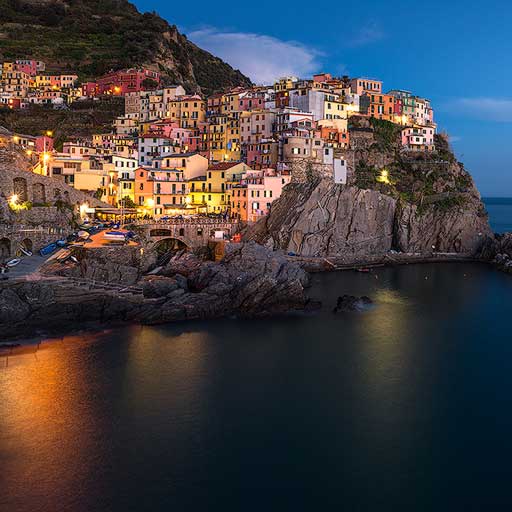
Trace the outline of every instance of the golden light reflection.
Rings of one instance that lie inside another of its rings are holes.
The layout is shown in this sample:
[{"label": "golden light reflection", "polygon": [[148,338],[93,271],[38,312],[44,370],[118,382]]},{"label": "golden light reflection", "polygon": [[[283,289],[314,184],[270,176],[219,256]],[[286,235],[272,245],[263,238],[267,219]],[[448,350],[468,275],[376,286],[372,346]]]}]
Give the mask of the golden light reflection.
[{"label": "golden light reflection", "polygon": [[[98,430],[98,415],[95,410],[94,380],[88,371],[88,364],[84,364],[84,345],[95,338],[89,335],[85,338],[78,336],[65,338],[66,348],[58,340],[43,344],[39,350],[33,345],[11,355],[7,363],[6,357],[0,357],[0,414],[1,450],[12,455],[2,464],[2,498],[8,501],[10,492],[20,491],[20,482],[25,482],[27,499],[41,499],[42,493],[49,488],[48,482],[52,482],[52,491],[55,499],[75,495],[79,488],[83,492],[87,487],[87,475],[95,472],[92,454],[95,448],[95,437]],[[44,496],[49,501],[51,496]]]}]

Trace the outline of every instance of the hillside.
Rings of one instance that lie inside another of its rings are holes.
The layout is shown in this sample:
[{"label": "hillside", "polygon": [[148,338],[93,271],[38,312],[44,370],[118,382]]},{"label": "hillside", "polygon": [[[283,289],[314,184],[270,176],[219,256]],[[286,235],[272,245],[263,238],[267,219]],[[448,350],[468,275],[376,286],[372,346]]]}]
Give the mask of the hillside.
[{"label": "hillside", "polygon": [[31,135],[40,135],[50,129],[54,135],[54,145],[61,150],[62,143],[70,137],[80,137],[87,138],[96,133],[104,133],[112,131],[112,123],[115,118],[123,114],[124,110],[124,102],[122,98],[113,97],[108,100],[104,100],[100,102],[87,101],[75,102],[71,104],[69,109],[61,109],[57,110],[35,105],[26,109],[14,111],[6,109],[0,109],[0,125],[13,132]]},{"label": "hillside", "polygon": [[220,59],[194,45],[172,25],[154,13],[140,13],[135,6],[126,0],[0,0],[0,60],[23,58],[32,58],[45,61],[49,71],[76,71],[82,79],[94,78],[112,70],[144,65],[161,72],[167,84],[182,84],[193,92],[199,89],[208,94],[227,87],[250,84],[249,79]]}]

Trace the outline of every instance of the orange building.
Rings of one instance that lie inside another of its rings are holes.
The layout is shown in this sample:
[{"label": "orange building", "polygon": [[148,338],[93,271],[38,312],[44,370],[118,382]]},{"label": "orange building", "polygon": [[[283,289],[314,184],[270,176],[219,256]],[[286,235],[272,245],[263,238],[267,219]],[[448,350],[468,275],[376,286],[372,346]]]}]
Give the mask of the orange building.
[{"label": "orange building", "polygon": [[340,130],[333,126],[319,126],[320,132],[319,136],[329,145],[331,145],[336,148],[344,149],[349,147],[349,143],[350,139],[348,130]]},{"label": "orange building", "polygon": [[388,94],[373,94],[365,93],[360,100],[360,110],[363,115],[367,115],[374,118],[395,122],[400,110],[400,99]]}]

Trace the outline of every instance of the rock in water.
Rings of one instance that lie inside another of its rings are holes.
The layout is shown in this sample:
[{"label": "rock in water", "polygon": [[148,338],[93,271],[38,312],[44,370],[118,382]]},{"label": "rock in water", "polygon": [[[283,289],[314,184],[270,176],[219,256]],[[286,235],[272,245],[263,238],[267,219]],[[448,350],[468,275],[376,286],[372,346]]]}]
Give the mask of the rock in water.
[{"label": "rock in water", "polygon": [[365,296],[359,297],[348,295],[345,295],[338,297],[336,306],[333,310],[334,313],[343,312],[358,311],[362,311],[368,308],[373,302],[369,297]]}]

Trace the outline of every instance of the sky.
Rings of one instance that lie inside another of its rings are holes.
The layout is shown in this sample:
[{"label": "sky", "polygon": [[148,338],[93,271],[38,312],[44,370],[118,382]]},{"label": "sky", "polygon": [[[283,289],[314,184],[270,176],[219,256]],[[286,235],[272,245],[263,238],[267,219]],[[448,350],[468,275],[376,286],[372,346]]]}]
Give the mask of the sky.
[{"label": "sky", "polygon": [[239,69],[256,83],[270,83],[277,77],[291,75],[306,78],[317,72],[329,72],[333,75],[367,76],[383,80],[385,91],[398,88],[412,91],[416,95],[432,100],[439,131],[448,131],[456,154],[473,176],[482,196],[512,197],[512,27],[512,2],[491,0],[484,3],[471,0],[432,0],[428,2],[369,0],[362,2],[322,2],[318,4],[307,0],[284,2],[253,0],[249,2],[215,2],[200,0],[186,6],[159,0],[134,0],[140,11],[155,11],[174,25],[192,41]]}]

